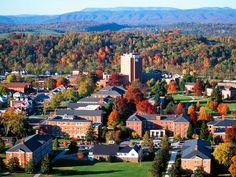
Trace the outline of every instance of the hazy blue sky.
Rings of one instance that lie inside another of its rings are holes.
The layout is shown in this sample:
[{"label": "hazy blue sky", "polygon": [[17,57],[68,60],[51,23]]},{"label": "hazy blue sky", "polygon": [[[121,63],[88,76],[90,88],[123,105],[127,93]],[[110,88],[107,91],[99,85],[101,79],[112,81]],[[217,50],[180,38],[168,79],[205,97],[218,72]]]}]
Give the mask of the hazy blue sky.
[{"label": "hazy blue sky", "polygon": [[0,0],[0,15],[5,15],[28,14],[60,14],[68,12],[77,11],[85,8],[96,7],[96,8],[103,7],[125,7],[123,6],[130,7],[174,7],[183,9],[187,9],[203,7],[230,7],[236,9],[236,0]]}]

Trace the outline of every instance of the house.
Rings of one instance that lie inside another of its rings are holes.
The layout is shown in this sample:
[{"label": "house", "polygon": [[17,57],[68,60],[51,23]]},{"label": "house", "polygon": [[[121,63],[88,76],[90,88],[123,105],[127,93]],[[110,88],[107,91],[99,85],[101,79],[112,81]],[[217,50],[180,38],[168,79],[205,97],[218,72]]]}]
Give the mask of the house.
[{"label": "house", "polygon": [[59,116],[70,115],[80,117],[84,119],[92,121],[94,123],[96,122],[103,123],[103,111],[101,110],[77,110],[63,109],[60,109],[56,110],[56,111],[55,115]]},{"label": "house", "polygon": [[222,95],[223,99],[232,99],[236,98],[236,88],[230,87],[223,87],[225,88],[221,90]]},{"label": "house", "polygon": [[194,84],[196,83],[191,83],[189,82],[185,84],[185,90],[192,92],[194,87]]},{"label": "house", "polygon": [[135,131],[136,132],[142,137],[145,132],[146,131],[150,131],[150,136],[155,137],[160,137],[164,136],[166,132],[171,136],[175,136],[179,135],[183,138],[187,136],[187,131],[189,124],[189,120],[186,118],[180,115],[164,115],[150,114],[146,115],[134,114],[127,119],[126,124],[127,128],[131,131]]},{"label": "house", "polygon": [[30,93],[32,90],[32,85],[30,83],[26,83],[12,82],[14,83],[9,83],[5,84],[5,86],[8,90],[16,92],[26,93]]},{"label": "house", "polygon": [[103,88],[99,91],[91,95],[91,97],[98,98],[105,98],[109,96],[113,98],[120,97],[118,96],[123,96],[126,90],[124,87],[120,86],[108,86],[104,88]]},{"label": "house", "polygon": [[51,136],[35,134],[36,135],[29,136],[19,141],[11,148],[6,151],[6,162],[9,163],[10,159],[15,158],[17,158],[19,161],[20,166],[23,168],[26,166],[27,161],[32,160],[34,164],[38,164],[46,154],[50,154],[52,151],[52,138]]},{"label": "house", "polygon": [[[56,116],[50,119],[46,120],[45,124],[43,125],[42,126],[42,127],[46,133],[54,137],[59,137],[63,138],[66,137],[83,139],[85,138],[87,131],[92,122],[93,121],[89,120],[77,116],[71,115],[66,115],[66,114],[62,116]],[[101,131],[101,125],[103,124],[95,122],[97,123],[93,123],[94,129],[95,132],[97,136],[99,136]]]},{"label": "house", "polygon": [[27,96],[20,92],[15,92],[13,95],[13,100],[10,101],[10,107],[12,107],[16,108],[20,110],[28,111],[28,112],[32,111],[33,107],[33,103],[32,100],[30,100]]},{"label": "house", "polygon": [[227,119],[223,117],[223,119],[217,119],[208,123],[207,126],[208,126],[208,130],[211,134],[212,133],[213,138],[221,142],[221,141],[225,141],[226,139],[226,131],[227,129],[231,129],[236,126],[236,119],[231,119],[227,118]]},{"label": "house", "polygon": [[127,147],[122,147],[118,145],[110,144],[106,145],[102,144],[95,144],[93,148],[89,153],[89,159],[92,160],[96,160],[105,161],[109,160],[110,157],[113,157],[113,160],[116,161],[136,162],[139,162],[142,156],[142,150],[140,147],[136,146],[132,147],[126,146]]},{"label": "house", "polygon": [[203,140],[197,139],[193,139],[195,140],[189,140],[185,141],[183,147],[182,146],[181,159],[181,168],[187,172],[185,173],[191,173],[199,167],[201,167],[202,166],[205,172],[209,174],[211,173],[211,146],[210,142]]}]

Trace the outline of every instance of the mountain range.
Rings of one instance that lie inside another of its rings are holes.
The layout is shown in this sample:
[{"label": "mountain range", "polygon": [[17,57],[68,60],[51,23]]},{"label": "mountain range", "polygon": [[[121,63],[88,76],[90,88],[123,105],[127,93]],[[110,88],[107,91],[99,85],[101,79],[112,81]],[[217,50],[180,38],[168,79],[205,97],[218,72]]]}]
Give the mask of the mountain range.
[{"label": "mountain range", "polygon": [[229,7],[223,8],[209,8],[187,9],[187,10],[172,8],[164,7],[160,8],[152,7],[143,8],[124,7],[118,7],[116,8],[90,8],[86,9],[76,12],[67,13],[59,15],[29,15],[7,16],[0,16],[0,23],[21,24],[42,24],[64,22],[79,22],[77,21],[86,22],[113,23],[116,23],[122,25],[160,25],[182,23],[211,23],[236,24],[236,9],[228,8]]}]

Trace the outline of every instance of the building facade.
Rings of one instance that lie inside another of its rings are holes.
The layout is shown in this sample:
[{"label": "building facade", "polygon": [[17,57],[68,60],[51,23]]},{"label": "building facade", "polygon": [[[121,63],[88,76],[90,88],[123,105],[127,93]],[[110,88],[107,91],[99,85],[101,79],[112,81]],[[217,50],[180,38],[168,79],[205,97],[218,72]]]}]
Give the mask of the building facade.
[{"label": "building facade", "polygon": [[[161,137],[165,135],[165,132],[169,134],[171,136],[175,136],[179,135],[183,138],[187,136],[187,132],[189,124],[189,120],[182,116],[170,115],[156,115],[158,114],[144,115],[134,114],[128,118],[126,122],[126,126],[128,127],[130,131],[134,131],[138,133],[140,136],[144,136],[145,131],[150,131],[150,136],[154,137],[155,136],[159,136]],[[158,130],[167,130],[165,131],[156,131]]]},{"label": "building facade", "polygon": [[197,139],[193,139],[195,140],[188,140],[184,143],[181,154],[181,168],[186,171],[185,172],[186,174],[190,174],[194,172],[198,167],[203,167],[204,171],[209,174],[211,173],[211,146],[210,142],[203,140]]},{"label": "building facade", "polygon": [[135,79],[139,79],[141,82],[142,72],[142,60],[139,55],[130,53],[131,54],[125,54],[122,56],[121,57],[121,74],[126,75],[128,75],[129,79],[129,82],[131,82],[135,80]]},{"label": "building facade", "polygon": [[32,160],[34,164],[38,164],[46,154],[50,154],[52,151],[52,136],[42,135],[35,134],[19,141],[11,148],[6,151],[6,159],[7,165],[11,159],[16,158],[19,160],[19,163],[22,168],[25,168],[27,162],[31,160]]},{"label": "building facade", "polygon": [[[86,119],[71,115],[66,115],[62,116],[56,116],[51,119],[48,119],[43,126],[45,132],[50,135],[54,137],[58,137],[63,138],[68,137],[73,138],[84,139],[86,136],[87,131],[92,122],[91,120],[86,120]],[[102,123],[93,123],[94,129],[95,134],[98,136],[100,135]]]}]

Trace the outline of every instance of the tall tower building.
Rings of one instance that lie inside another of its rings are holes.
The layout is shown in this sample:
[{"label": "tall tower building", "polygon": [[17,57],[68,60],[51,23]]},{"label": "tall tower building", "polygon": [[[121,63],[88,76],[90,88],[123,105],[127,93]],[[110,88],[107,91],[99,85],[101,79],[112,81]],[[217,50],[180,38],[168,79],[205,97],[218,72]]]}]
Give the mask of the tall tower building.
[{"label": "tall tower building", "polygon": [[135,79],[139,79],[141,82],[142,70],[142,61],[139,55],[130,53],[131,54],[125,54],[122,56],[121,57],[121,74],[126,75],[128,75],[129,79],[129,82],[131,82],[135,80]]}]

